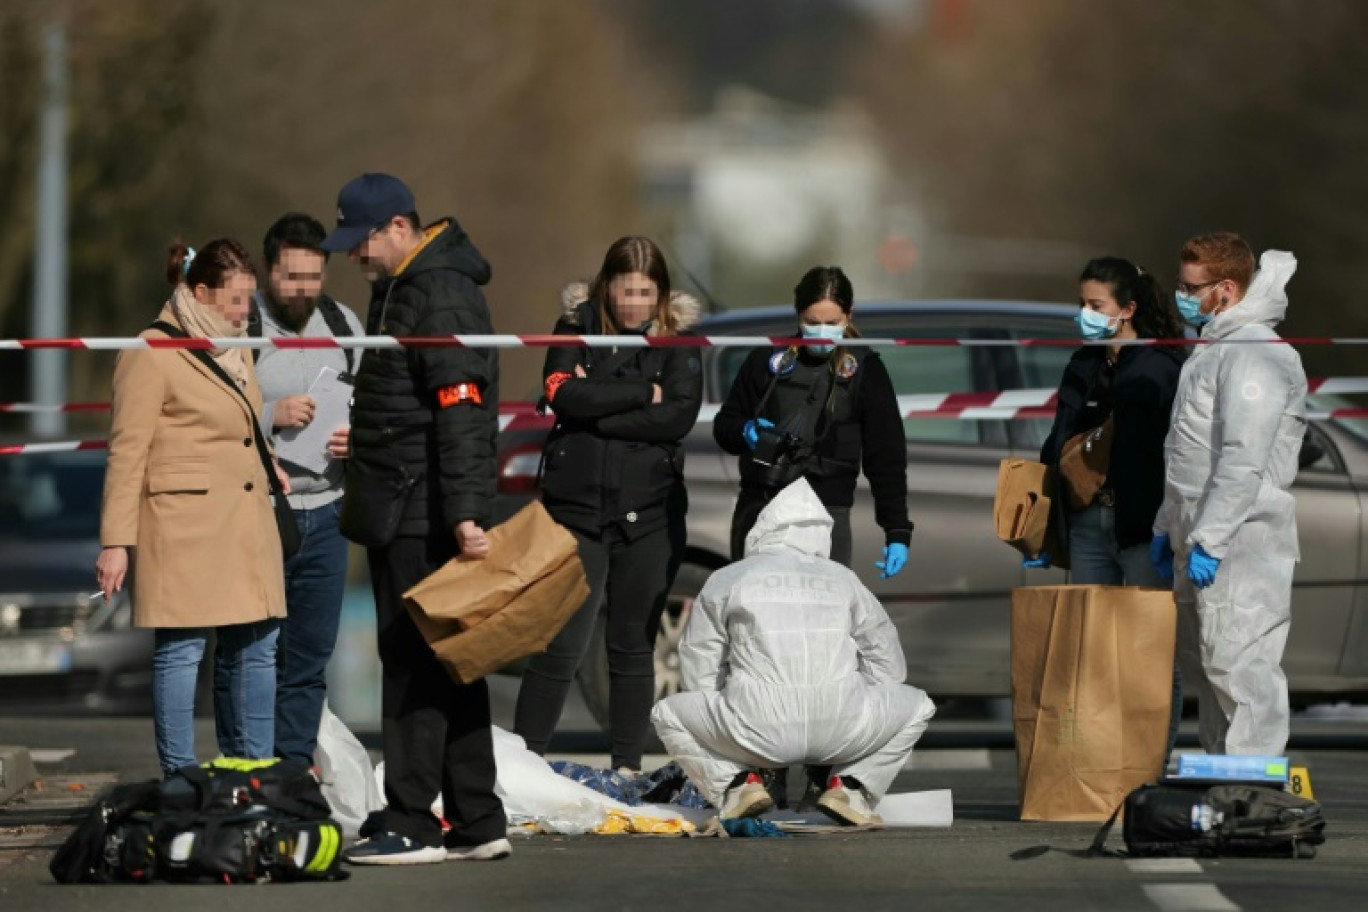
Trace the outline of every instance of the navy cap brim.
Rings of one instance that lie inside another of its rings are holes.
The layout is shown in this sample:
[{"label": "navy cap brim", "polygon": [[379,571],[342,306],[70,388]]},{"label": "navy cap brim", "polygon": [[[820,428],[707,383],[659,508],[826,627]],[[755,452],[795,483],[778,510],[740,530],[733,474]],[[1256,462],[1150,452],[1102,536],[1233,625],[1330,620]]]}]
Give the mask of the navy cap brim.
[{"label": "navy cap brim", "polygon": [[323,251],[332,252],[348,252],[366,240],[372,229],[363,225],[353,225],[351,226],[337,226],[319,245]]}]

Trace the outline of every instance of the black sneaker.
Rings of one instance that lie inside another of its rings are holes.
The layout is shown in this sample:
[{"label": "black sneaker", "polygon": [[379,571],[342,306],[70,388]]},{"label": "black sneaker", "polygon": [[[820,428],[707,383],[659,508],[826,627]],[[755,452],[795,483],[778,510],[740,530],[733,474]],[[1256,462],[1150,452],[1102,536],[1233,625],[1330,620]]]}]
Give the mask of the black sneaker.
[{"label": "black sneaker", "polygon": [[343,859],[351,864],[364,865],[404,865],[438,863],[446,861],[448,851],[442,846],[430,847],[394,832],[379,832],[361,840],[343,852]]}]

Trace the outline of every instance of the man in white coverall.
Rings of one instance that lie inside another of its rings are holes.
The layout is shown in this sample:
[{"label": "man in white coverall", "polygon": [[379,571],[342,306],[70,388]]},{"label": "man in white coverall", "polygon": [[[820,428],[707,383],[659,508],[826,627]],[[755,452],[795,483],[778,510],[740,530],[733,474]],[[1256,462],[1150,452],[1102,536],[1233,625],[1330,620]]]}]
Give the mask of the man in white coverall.
[{"label": "man in white coverall", "polygon": [[1209,754],[1282,755],[1288,739],[1289,719],[1287,681],[1280,664],[1289,628],[1292,578],[1299,555],[1294,499],[1289,490],[1297,474],[1304,431],[1307,383],[1299,356],[1290,345],[1257,341],[1279,339],[1273,328],[1284,318],[1288,304],[1285,288],[1297,265],[1290,252],[1266,251],[1255,273],[1253,252],[1239,236],[1223,233],[1193,237],[1181,248],[1177,310],[1211,342],[1236,342],[1198,346],[1183,367],[1166,442],[1166,497],[1157,518],[1151,555],[1161,572],[1174,579],[1179,618],[1178,655],[1184,681],[1196,685],[1200,709],[1200,742]]},{"label": "man in white coverall", "polygon": [[828,559],[833,521],[805,479],[783,489],[760,514],[745,543],[745,559],[713,573],[694,603],[679,653],[685,690],[658,703],[651,716],[664,747],[725,818],[756,816],[773,805],[756,771],[798,764],[833,767],[817,807],[841,824],[860,825],[880,822],[873,810],[905,763],[935,710],[925,692],[905,684],[906,666],[896,630],[880,603],[849,569]]}]

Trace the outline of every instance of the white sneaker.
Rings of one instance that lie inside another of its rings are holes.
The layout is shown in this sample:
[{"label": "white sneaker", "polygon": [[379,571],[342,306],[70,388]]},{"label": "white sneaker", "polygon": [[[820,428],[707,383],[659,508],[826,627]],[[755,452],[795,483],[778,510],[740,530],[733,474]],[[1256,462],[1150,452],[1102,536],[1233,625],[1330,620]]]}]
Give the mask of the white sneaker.
[{"label": "white sneaker", "polygon": [[817,799],[817,809],[841,825],[858,826],[882,825],[883,821],[873,810],[863,789],[847,787],[840,777],[834,776],[829,780],[826,791]]},{"label": "white sneaker", "polygon": [[750,771],[742,783],[727,790],[719,815],[720,819],[736,819],[758,816],[773,808],[773,801],[759,774]]},{"label": "white sneaker", "polygon": [[511,855],[511,845],[508,839],[501,838],[483,844],[469,847],[446,848],[445,860],[468,861],[491,861],[505,858]]}]

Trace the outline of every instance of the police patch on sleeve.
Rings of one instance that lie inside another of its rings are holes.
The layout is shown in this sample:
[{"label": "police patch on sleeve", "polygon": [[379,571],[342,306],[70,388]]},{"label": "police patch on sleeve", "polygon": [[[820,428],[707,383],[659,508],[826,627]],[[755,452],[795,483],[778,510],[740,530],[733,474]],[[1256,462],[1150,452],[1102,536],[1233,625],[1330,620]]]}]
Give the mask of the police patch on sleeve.
[{"label": "police patch on sleeve", "polygon": [[776,351],[769,360],[769,367],[770,373],[782,376],[789,374],[795,369],[797,360],[795,351],[791,348],[780,351]]}]

